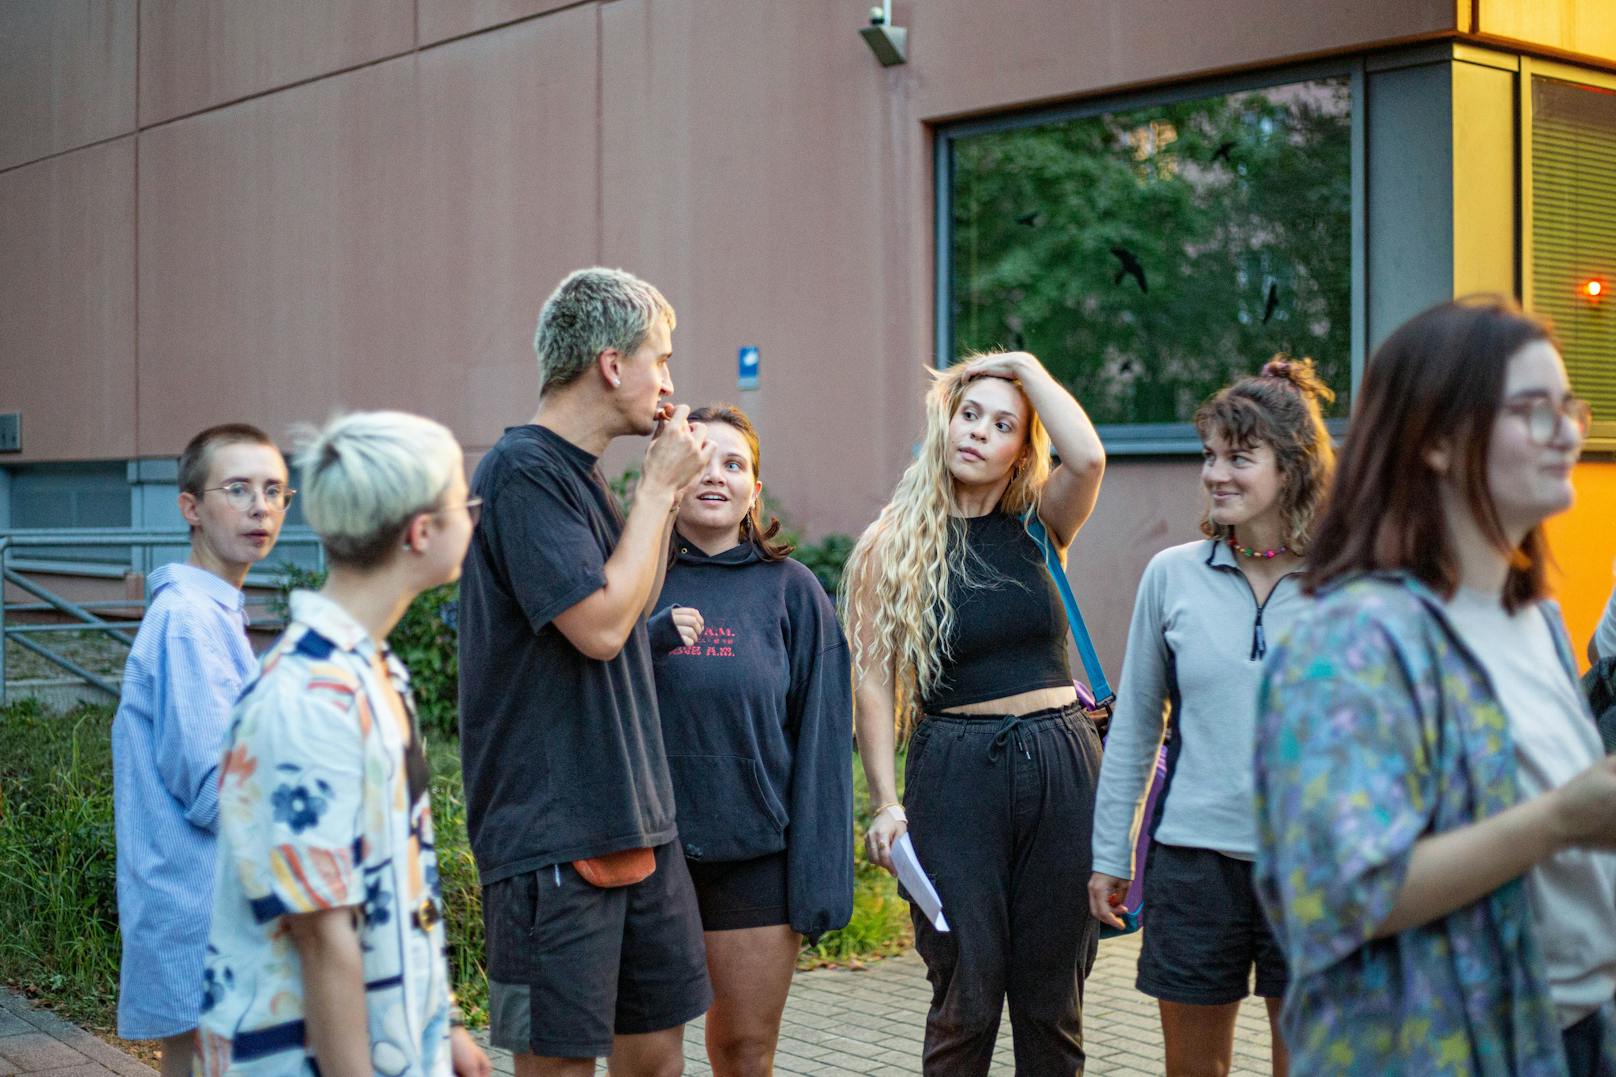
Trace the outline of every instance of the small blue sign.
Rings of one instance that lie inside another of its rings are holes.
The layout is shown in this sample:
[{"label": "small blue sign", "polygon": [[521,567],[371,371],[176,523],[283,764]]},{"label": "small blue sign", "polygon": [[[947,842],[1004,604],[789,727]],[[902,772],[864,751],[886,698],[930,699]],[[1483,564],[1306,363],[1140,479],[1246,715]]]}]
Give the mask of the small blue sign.
[{"label": "small blue sign", "polygon": [[741,346],[738,352],[738,388],[742,390],[756,390],[759,386],[759,370],[760,356],[759,349],[755,346]]}]

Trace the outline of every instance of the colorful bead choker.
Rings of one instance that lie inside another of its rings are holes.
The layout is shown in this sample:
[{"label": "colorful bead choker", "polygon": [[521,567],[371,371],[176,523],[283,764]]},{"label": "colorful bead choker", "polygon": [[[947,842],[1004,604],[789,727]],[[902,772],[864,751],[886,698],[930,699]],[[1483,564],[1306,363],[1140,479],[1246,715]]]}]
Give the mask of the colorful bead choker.
[{"label": "colorful bead choker", "polygon": [[1289,552],[1288,547],[1282,546],[1272,549],[1259,550],[1239,545],[1232,537],[1226,541],[1231,549],[1241,556],[1256,559],[1271,559],[1279,555]]}]

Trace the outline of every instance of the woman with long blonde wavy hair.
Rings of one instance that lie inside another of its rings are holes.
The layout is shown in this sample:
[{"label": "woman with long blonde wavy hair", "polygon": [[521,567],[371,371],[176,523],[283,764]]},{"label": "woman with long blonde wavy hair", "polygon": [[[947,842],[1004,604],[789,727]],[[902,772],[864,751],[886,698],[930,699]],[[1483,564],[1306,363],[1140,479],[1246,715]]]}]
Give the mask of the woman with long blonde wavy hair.
[{"label": "woman with long blonde wavy hair", "polygon": [[[1099,928],[1081,902],[1090,871],[1089,840],[1100,749],[1097,733],[1078,704],[1067,658],[1067,617],[1028,523],[1036,516],[1062,555],[1093,510],[1106,460],[1099,437],[1079,403],[1027,352],[981,355],[934,374],[926,402],[926,429],[919,451],[885,508],[857,543],[846,571],[844,601],[853,645],[857,741],[877,811],[865,839],[871,859],[892,871],[891,847],[907,831],[940,896],[951,931],[940,931],[915,910],[916,943],[935,991],[925,1027],[924,1073],[956,1077],[987,1073],[1007,996],[1018,1073],[1082,1073],[1084,1062],[1081,1031],[1082,984],[1095,958]],[[904,799],[896,796],[894,747],[908,741]]]}]

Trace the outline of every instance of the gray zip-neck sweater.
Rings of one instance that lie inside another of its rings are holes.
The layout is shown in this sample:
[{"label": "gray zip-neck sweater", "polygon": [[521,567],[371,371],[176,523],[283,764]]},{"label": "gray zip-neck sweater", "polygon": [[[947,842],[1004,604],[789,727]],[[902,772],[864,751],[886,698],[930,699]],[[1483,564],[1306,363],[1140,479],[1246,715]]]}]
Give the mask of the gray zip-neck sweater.
[{"label": "gray zip-neck sweater", "polygon": [[1161,551],[1149,562],[1139,586],[1098,787],[1092,839],[1093,870],[1120,878],[1133,878],[1135,841],[1141,824],[1146,791],[1159,748],[1171,727],[1167,782],[1159,800],[1153,837],[1163,844],[1208,849],[1250,861],[1256,852],[1253,788],[1254,731],[1258,688],[1267,647],[1286,633],[1309,600],[1301,593],[1299,572],[1282,577],[1262,606],[1226,544],[1202,539]]}]

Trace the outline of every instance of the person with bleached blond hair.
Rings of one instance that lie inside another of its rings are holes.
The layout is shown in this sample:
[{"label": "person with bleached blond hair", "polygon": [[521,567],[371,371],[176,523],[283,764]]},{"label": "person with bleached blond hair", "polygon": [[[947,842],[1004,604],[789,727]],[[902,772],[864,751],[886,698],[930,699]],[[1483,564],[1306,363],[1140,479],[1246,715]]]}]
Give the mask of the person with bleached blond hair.
[{"label": "person with bleached blond hair", "polygon": [[[857,543],[843,579],[855,665],[856,736],[877,813],[866,837],[870,859],[892,870],[892,844],[907,830],[923,868],[933,875],[951,931],[942,933],[916,909],[916,939],[933,987],[924,1047],[924,1073],[952,1077],[987,1073],[1007,996],[1018,1072],[1079,1074],[1085,1063],[1081,1030],[1082,984],[1096,957],[1099,927],[1081,900],[1090,874],[1089,840],[1100,755],[1099,732],[1078,705],[1067,657],[1068,619],[1033,529],[1039,524],[1062,556],[1094,508],[1106,460],[1100,439],[1080,404],[1028,353],[980,356],[933,375],[921,447],[886,507]],[[894,740],[908,738],[904,800],[895,793]],[[1051,468],[1051,444],[1062,462]]]},{"label": "person with bleached blond hair", "polygon": [[340,1077],[376,1074],[488,1077],[490,1062],[461,1025],[451,994],[425,753],[404,666],[388,648],[387,636],[418,593],[457,579],[480,502],[468,495],[460,447],[446,427],[399,411],[342,415],[310,438],[298,461],[306,516],[325,548],[330,573],[320,592],[296,591],[290,596],[290,624],[235,707],[219,781],[219,867],[214,879],[213,918],[200,992],[199,1073],[252,1075],[317,1074]]}]

